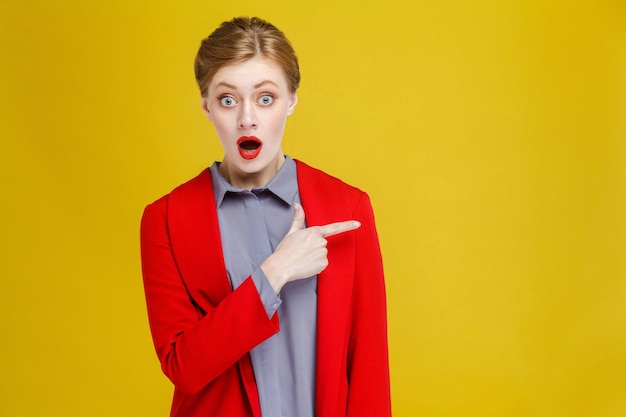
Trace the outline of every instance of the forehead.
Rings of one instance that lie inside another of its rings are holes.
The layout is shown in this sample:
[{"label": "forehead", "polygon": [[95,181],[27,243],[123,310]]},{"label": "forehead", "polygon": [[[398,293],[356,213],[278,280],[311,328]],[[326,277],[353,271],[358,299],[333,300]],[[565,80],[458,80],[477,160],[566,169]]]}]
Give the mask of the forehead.
[{"label": "forehead", "polygon": [[242,62],[224,66],[218,70],[208,86],[210,90],[225,84],[241,89],[250,89],[261,84],[269,81],[275,84],[280,88],[287,88],[287,78],[282,69],[270,59],[258,56]]}]

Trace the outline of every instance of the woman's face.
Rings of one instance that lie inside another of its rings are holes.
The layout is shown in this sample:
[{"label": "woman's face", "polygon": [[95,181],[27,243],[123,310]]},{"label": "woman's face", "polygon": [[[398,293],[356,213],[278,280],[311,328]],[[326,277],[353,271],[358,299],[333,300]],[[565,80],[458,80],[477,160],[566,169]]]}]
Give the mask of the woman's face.
[{"label": "woman's face", "polygon": [[267,58],[257,56],[244,62],[223,67],[219,69],[209,84],[207,96],[202,98],[202,106],[207,116],[213,123],[225,153],[220,169],[221,174],[234,186],[246,189],[265,186],[279,170],[285,160],[281,145],[287,117],[292,113],[297,102],[297,95],[289,89],[286,77],[282,69]]}]

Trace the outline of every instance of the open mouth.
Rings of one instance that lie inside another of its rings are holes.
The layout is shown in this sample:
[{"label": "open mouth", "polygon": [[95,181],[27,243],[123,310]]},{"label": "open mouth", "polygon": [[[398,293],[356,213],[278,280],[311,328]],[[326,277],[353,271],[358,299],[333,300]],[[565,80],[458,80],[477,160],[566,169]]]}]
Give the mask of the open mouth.
[{"label": "open mouth", "polygon": [[237,143],[239,152],[242,158],[249,160],[256,158],[259,154],[261,150],[262,146],[262,141],[256,137],[252,136],[243,136],[238,139]]}]

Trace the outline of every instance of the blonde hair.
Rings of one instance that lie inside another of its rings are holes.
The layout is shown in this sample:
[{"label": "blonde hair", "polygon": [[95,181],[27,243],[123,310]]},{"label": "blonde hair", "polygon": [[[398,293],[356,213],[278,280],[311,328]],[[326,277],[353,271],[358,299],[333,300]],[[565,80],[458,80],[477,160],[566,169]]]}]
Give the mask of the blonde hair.
[{"label": "blonde hair", "polygon": [[257,17],[237,17],[220,25],[215,31],[202,41],[195,59],[194,67],[196,80],[202,96],[206,96],[208,92],[208,86],[218,70],[224,66],[245,61],[256,56],[268,57],[283,70],[287,79],[290,90],[295,93],[300,84],[300,73],[297,57],[293,48],[283,32],[270,23]]}]

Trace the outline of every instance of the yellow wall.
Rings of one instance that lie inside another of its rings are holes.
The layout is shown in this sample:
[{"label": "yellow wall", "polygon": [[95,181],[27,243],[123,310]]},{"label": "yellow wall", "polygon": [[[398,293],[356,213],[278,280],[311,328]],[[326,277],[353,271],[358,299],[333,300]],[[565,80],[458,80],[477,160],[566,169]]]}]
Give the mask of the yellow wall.
[{"label": "yellow wall", "polygon": [[315,0],[310,2],[210,1],[41,1],[0,0],[0,254],[0,416],[166,416],[172,388],[160,371],[149,336],[140,275],[138,228],[142,207],[222,156],[216,136],[200,110],[191,65],[199,41],[219,23],[235,15],[261,15],[281,27],[292,40],[300,56],[303,76],[299,107],[289,121],[284,150],[370,192],[374,203],[387,270],[393,405],[396,416],[556,416],[607,417],[626,416],[626,9],[623,1],[360,1]]}]

